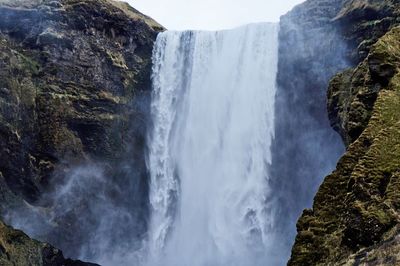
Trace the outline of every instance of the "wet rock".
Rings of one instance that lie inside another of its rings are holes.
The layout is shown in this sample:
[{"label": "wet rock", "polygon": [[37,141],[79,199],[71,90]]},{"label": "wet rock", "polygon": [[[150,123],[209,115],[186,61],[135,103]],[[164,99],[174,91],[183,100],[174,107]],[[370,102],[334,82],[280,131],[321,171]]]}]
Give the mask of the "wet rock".
[{"label": "wet rock", "polygon": [[399,74],[400,28],[394,27],[370,47],[368,55],[357,67],[338,74],[332,79],[328,93],[329,111],[332,125],[342,136],[347,146],[347,152],[340,160],[335,171],[325,179],[314,200],[313,210],[303,214],[298,223],[298,233],[289,265],[398,265],[398,257],[394,252],[398,246],[396,242],[399,223],[399,206],[400,200],[397,194],[400,188],[398,184],[400,161],[399,138],[400,126],[400,83]]},{"label": "wet rock", "polygon": [[[117,187],[130,186],[123,192],[114,194],[113,200],[123,203],[121,207],[132,213],[136,220],[131,223],[137,228],[136,237],[146,230],[147,205],[143,203],[147,197],[147,173],[144,154],[150,106],[151,84],[151,59],[153,44],[158,32],[164,30],[158,23],[125,4],[108,0],[2,0],[0,4],[0,159],[0,213],[5,217],[10,211],[27,205],[38,208],[50,208],[52,201],[43,197],[57,185],[68,181],[68,174],[75,166],[93,162],[103,164],[110,182]],[[68,222],[79,217],[78,213],[68,213],[68,219],[60,219],[57,224],[48,234],[40,236],[64,250],[66,255],[77,257],[83,242],[91,237],[89,232],[79,231],[79,224],[72,225]],[[134,239],[130,234],[126,238]]]},{"label": "wet rock", "polygon": [[22,232],[14,229],[6,225],[0,221],[0,264],[4,266],[23,265],[52,266],[95,266],[98,264],[87,263],[80,261],[76,261],[64,258],[63,253],[59,250],[47,244],[31,239]]}]

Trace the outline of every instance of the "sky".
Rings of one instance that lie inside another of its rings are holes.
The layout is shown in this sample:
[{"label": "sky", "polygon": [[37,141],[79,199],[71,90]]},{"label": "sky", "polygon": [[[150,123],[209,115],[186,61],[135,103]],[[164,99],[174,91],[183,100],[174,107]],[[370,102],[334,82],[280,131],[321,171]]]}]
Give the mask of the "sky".
[{"label": "sky", "polygon": [[214,30],[227,29],[250,23],[261,22],[278,22],[280,16],[286,13],[296,5],[305,0],[124,0],[129,3],[136,9],[151,17],[170,30],[185,30],[189,29],[198,30]]}]

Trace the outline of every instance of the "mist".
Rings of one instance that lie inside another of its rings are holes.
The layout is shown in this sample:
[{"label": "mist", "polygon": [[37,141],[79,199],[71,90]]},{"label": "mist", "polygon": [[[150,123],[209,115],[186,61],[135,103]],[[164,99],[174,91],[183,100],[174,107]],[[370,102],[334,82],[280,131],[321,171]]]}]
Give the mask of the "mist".
[{"label": "mist", "polygon": [[142,247],[141,242],[144,237],[139,233],[144,231],[145,222],[138,222],[140,213],[138,207],[134,207],[135,196],[132,192],[136,186],[128,187],[132,184],[130,180],[116,180],[106,174],[105,165],[101,164],[87,164],[80,166],[76,166],[54,179],[54,189],[50,192],[44,194],[39,206],[34,206],[27,204],[5,214],[6,221],[17,228],[21,228],[31,236],[64,249],[66,256],[99,263],[103,265],[130,265],[137,262],[140,258],[138,252]]},{"label": "mist", "polygon": [[313,1],[309,1],[295,8],[288,16],[282,17],[281,22],[278,76],[277,75],[278,90],[276,98],[276,137],[273,143],[272,152],[272,176],[271,185],[275,193],[277,213],[277,218],[280,222],[277,229],[285,246],[283,256],[289,257],[296,233],[296,222],[305,208],[312,208],[313,199],[324,178],[334,170],[339,159],[345,149],[342,139],[332,128],[328,119],[327,102],[327,90],[330,79],[338,72],[350,66],[348,58],[348,48],[340,33],[340,28],[335,26],[331,19],[336,13],[336,9],[328,10],[319,18],[320,24],[311,27],[313,18],[305,15],[302,10],[313,8]]},{"label": "mist", "polygon": [[[214,76],[196,76],[194,81],[184,80],[178,84],[181,95],[173,95],[171,105],[178,105],[179,97],[184,97],[184,87],[196,81],[199,86],[209,78],[209,86],[202,89],[208,93],[192,100],[192,112],[169,122],[175,131],[166,137],[164,142],[175,145],[186,140],[183,151],[174,146],[177,156],[171,159],[172,168],[170,175],[178,175],[174,189],[175,194],[164,200],[175,200],[176,206],[188,205],[179,211],[173,210],[171,216],[155,217],[154,200],[157,196],[153,186],[157,176],[150,157],[157,162],[160,158],[151,153],[151,140],[131,139],[119,145],[128,145],[120,161],[109,162],[103,158],[90,158],[79,163],[66,161],[54,171],[47,191],[33,204],[24,203],[4,214],[5,220],[16,228],[22,229],[31,236],[50,243],[62,249],[67,256],[108,265],[147,265],[154,235],[154,227],[166,225],[159,252],[167,252],[170,265],[176,265],[195,256],[198,246],[208,242],[224,248],[228,254],[239,252],[240,266],[266,263],[283,266],[289,258],[296,231],[296,222],[304,208],[311,208],[313,198],[324,177],[332,171],[344,149],[342,141],[330,125],[326,108],[326,93],[329,80],[333,74],[350,65],[346,59],[347,47],[334,27],[309,28],[304,21],[303,14],[294,11],[292,15],[282,18],[279,29],[279,48],[276,52],[277,69],[268,66],[268,59],[254,67],[246,56],[255,56],[245,49],[258,43],[260,35],[265,43],[272,37],[262,30],[252,41],[223,56],[215,65]],[[132,108],[147,113],[145,120],[128,120],[129,134],[142,136],[151,136],[155,120],[151,115],[151,97],[148,93],[138,96],[138,102]],[[185,23],[182,17],[171,23],[182,27],[207,28],[231,27],[248,21],[248,17],[225,18],[219,25],[217,15],[210,14],[209,26],[198,25],[195,17],[190,25]],[[208,189],[206,182],[189,183],[191,176],[213,182],[223,175],[223,182],[214,184],[223,187],[226,183],[228,194],[235,196],[245,194],[233,207],[221,199],[217,191]],[[212,53],[200,56],[216,56],[218,52],[229,47],[220,33],[198,32],[191,35],[213,38],[214,42],[204,42],[198,47]],[[219,212],[207,208],[214,203],[206,199],[200,209],[204,212],[197,227],[191,228],[187,222],[176,223],[179,215],[189,214],[194,222],[197,199],[205,196],[219,202]],[[260,112],[250,114],[246,112],[257,100],[257,94],[250,99],[246,98],[253,88],[267,83],[271,85],[263,93],[259,86],[260,100],[266,100],[259,107]],[[231,80],[241,82],[242,97],[232,102],[227,101],[234,95],[221,90]],[[205,163],[200,166],[187,158],[207,147],[215,152],[202,158]],[[226,258],[213,249],[205,254],[217,265],[231,265]],[[222,235],[215,241],[204,228],[209,219],[216,223]],[[234,77],[227,74],[231,79],[222,79],[215,74],[242,67],[244,61],[250,69],[243,69]],[[248,25],[249,30],[239,37],[234,34],[227,39],[233,43],[241,43],[258,25]],[[184,139],[174,133],[189,124],[197,132],[184,132]],[[190,33],[177,33],[179,41],[193,42]],[[254,250],[241,243],[243,230],[253,246]],[[161,197],[169,193],[170,187],[162,187],[165,183],[159,182]],[[208,265],[208,257],[194,259],[199,266]],[[261,124],[268,118],[269,126],[249,123],[258,117]],[[256,144],[243,142],[244,136],[253,139],[261,138]],[[192,233],[198,242],[186,244],[186,238]],[[192,60],[191,46],[181,61]],[[204,114],[208,114],[211,125],[197,118]],[[248,227],[236,226],[234,220],[247,222]],[[237,171],[255,182],[245,183]],[[174,48],[168,56],[179,56],[179,49]],[[182,106],[172,112],[184,112],[191,108]],[[174,72],[177,65],[173,64],[169,71],[183,75],[184,71]],[[255,207],[246,201],[257,196]],[[208,138],[202,138],[208,135],[212,126],[216,133]],[[246,257],[260,255],[250,264]],[[237,123],[236,127],[227,125],[231,118]],[[183,199],[178,199],[182,188],[186,188]],[[193,71],[192,66],[180,65],[183,69]],[[258,44],[257,51],[270,52]],[[189,78],[189,76],[174,76],[175,80]],[[223,159],[234,155],[237,160],[232,161]],[[142,142],[138,151],[133,142]],[[217,219],[205,215],[221,214]],[[332,15],[327,13],[327,26]],[[260,171],[256,177],[248,173]],[[228,61],[234,56],[239,57],[233,62]],[[245,213],[244,219],[235,212]],[[243,133],[243,127],[253,129]],[[272,86],[276,91],[266,93]],[[226,167],[218,168],[218,161]],[[228,228],[220,221],[228,221]],[[185,247],[186,254],[178,254]],[[258,77],[263,82],[253,83]],[[261,144],[260,148],[246,149]],[[244,72],[244,79],[237,81]],[[178,160],[184,161],[184,165],[179,165]],[[219,141],[210,144],[209,139]],[[254,21],[263,20],[254,16]],[[169,214],[168,208],[161,211]],[[260,59],[261,55],[250,59]],[[244,120],[234,120],[237,116]],[[160,127],[162,133],[166,127]]]}]

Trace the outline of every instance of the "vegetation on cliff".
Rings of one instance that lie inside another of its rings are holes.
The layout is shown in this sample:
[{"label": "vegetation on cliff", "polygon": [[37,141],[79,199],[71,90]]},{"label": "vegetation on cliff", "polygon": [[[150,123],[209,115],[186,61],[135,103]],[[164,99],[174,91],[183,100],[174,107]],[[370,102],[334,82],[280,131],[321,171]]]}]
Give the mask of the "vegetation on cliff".
[{"label": "vegetation on cliff", "polygon": [[97,264],[86,263],[84,262],[65,259],[61,251],[47,244],[31,239],[21,231],[15,230],[1,222],[0,223],[0,265],[5,266],[33,265],[38,266],[56,266],[60,265],[67,266],[96,266]]},{"label": "vegetation on cliff", "polygon": [[399,190],[400,150],[400,78],[399,74],[400,60],[400,28],[396,27],[397,21],[398,4],[394,1],[347,1],[336,19],[341,23],[345,21],[349,27],[344,30],[344,35],[350,43],[349,47],[357,47],[349,53],[353,59],[355,53],[362,62],[355,68],[347,70],[335,76],[331,81],[328,94],[329,115],[333,126],[340,134],[348,147],[346,153],[340,160],[335,171],[325,179],[314,200],[313,210],[305,210],[297,225],[298,233],[289,265],[396,265],[400,262],[398,254],[399,246],[398,238],[400,221],[399,216],[400,199],[398,195]]},{"label": "vegetation on cliff", "polygon": [[[0,211],[3,216],[12,208],[38,208],[45,213],[51,212],[54,206],[44,195],[53,188],[54,184],[66,182],[71,169],[83,162],[100,162],[114,186],[101,191],[113,200],[125,204],[122,208],[138,220],[126,222],[124,231],[139,235],[146,232],[147,177],[144,142],[149,111],[150,91],[151,53],[156,34],[164,29],[159,24],[124,3],[107,0],[0,0],[0,158],[8,158],[0,161]],[[285,118],[293,114],[307,119],[297,119],[295,128],[324,127],[327,121],[320,107],[325,104],[322,87],[329,77],[348,64],[357,66],[335,75],[330,84],[328,94],[328,108],[331,125],[341,136],[347,147],[346,153],[340,160],[335,171],[325,179],[316,196],[312,210],[305,210],[297,225],[298,233],[289,265],[398,265],[400,261],[400,84],[400,9],[398,0],[309,0],[284,17],[281,38],[287,38],[280,51],[285,57],[281,58],[278,82],[287,89],[278,96],[278,105],[284,101],[292,110],[278,110],[277,115]],[[46,244],[31,239],[24,234],[0,222],[0,265],[89,265],[78,261],[66,260],[60,251]],[[274,175],[293,178],[292,187],[282,189],[280,183],[272,184],[285,193],[295,193],[299,188],[309,193],[314,190],[293,177],[316,172],[312,169],[321,161],[304,157],[306,147],[298,143],[310,135],[285,131],[293,125],[281,118],[277,124],[276,161],[284,162]],[[70,211],[57,218],[45,238],[61,246],[69,256],[78,254],[81,243],[90,239],[90,232],[85,231],[77,218],[82,212],[93,216],[82,216],[95,226],[98,221],[85,200],[79,198],[80,212]],[[298,211],[298,203],[282,202],[282,216]],[[295,150],[282,151],[278,141],[287,141],[289,137],[293,139]],[[335,140],[329,132],[319,132],[312,138],[326,141]],[[290,152],[294,161],[304,169],[289,169],[285,163]],[[334,42],[339,35],[347,42],[345,48]],[[115,238],[134,239],[133,235],[116,234]],[[346,51],[347,61],[335,56],[342,51]],[[280,227],[283,233],[291,224]],[[305,98],[292,97],[300,92]],[[135,167],[135,176],[127,166]],[[136,189],[126,191],[127,184]],[[295,46],[299,42],[306,45]]]},{"label": "vegetation on cliff", "polygon": [[[132,198],[130,203],[144,207],[136,209],[134,214],[141,230],[145,231],[147,183],[147,172],[143,155],[150,100],[150,80],[152,47],[157,33],[164,29],[156,22],[123,3],[107,0],[0,0],[0,159],[0,211],[3,217],[18,208],[39,208],[50,214],[53,207],[51,199],[44,197],[55,185],[67,182],[70,170],[76,166],[94,161],[104,163],[104,170],[113,184],[106,192],[116,201],[125,202],[128,195]],[[64,249],[68,256],[77,256],[81,243],[91,238],[78,222],[77,215],[89,213],[89,204],[78,197],[82,210],[65,213],[54,222],[48,235],[40,237]],[[21,254],[3,251],[13,249],[14,239],[0,250],[3,263],[7,257],[11,264],[20,256],[21,261],[26,258],[25,251],[40,260],[39,243],[28,239],[24,235]],[[119,193],[111,189],[129,185],[135,189]],[[84,216],[95,227],[98,220]],[[135,174],[130,173],[125,164],[135,168]]]}]

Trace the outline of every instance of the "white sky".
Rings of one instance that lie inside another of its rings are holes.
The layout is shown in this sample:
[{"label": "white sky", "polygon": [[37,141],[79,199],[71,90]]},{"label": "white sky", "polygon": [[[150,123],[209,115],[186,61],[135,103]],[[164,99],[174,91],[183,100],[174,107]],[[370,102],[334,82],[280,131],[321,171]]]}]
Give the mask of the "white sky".
[{"label": "white sky", "polygon": [[133,7],[156,20],[165,27],[170,30],[183,30],[187,29],[214,30],[231,28],[245,24],[256,22],[275,22],[279,21],[279,17],[287,12],[297,4],[305,1],[303,0],[123,0],[130,3]]}]

